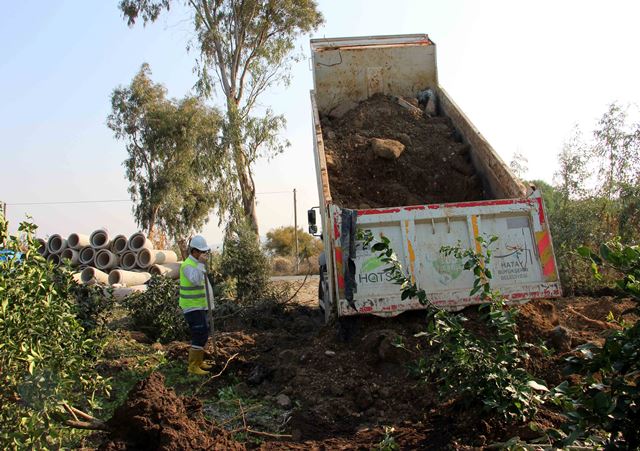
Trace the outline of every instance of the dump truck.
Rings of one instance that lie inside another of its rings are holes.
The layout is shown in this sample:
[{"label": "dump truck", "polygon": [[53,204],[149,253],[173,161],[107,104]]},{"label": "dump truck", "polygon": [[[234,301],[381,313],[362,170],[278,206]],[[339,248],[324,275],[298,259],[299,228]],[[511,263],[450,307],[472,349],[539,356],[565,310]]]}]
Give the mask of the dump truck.
[{"label": "dump truck", "polygon": [[[431,304],[447,310],[459,310],[469,305],[481,303],[480,294],[470,295],[475,276],[463,268],[464,262],[440,251],[443,246],[457,246],[482,251],[478,237],[495,237],[490,264],[492,288],[499,290],[508,302],[558,298],[562,294],[548,221],[540,191],[520,181],[439,83],[436,62],[436,44],[426,34],[312,39],[310,43],[314,86],[310,93],[314,136],[313,147],[320,206],[308,211],[309,229],[312,234],[320,227],[325,249],[320,262],[321,269],[319,301],[327,320],[361,314],[393,316],[406,311],[426,308],[416,299],[401,299],[400,287],[392,280],[370,245],[357,238],[357,230],[370,230],[375,240],[383,236],[387,238],[408,276],[425,291]],[[367,152],[374,140],[388,136],[376,136],[376,131],[353,132],[341,141],[335,138],[335,128],[346,124],[344,117],[351,117],[349,126],[364,128],[374,118],[362,116],[372,109],[366,102],[394,100],[401,108],[388,113],[390,123],[406,109],[416,120],[393,136],[411,145],[411,138],[400,132],[413,130],[413,136],[430,136],[440,129],[453,141],[443,147],[447,149],[462,148],[475,192],[474,197],[441,197],[457,179],[445,171],[429,193],[419,193],[421,183],[428,188],[432,182],[428,169],[447,169],[449,161],[426,148],[410,148],[394,160],[381,160],[367,156],[377,169],[367,175],[364,156],[351,149],[346,153],[342,147],[354,142],[362,144],[358,151]],[[398,189],[407,173],[413,174],[413,195],[402,197],[384,196]],[[360,181],[343,183],[346,171],[358,171]],[[429,157],[422,176],[411,168]],[[365,195],[367,190],[374,192],[364,202],[352,203],[352,197]],[[402,169],[393,181],[384,177],[396,166]],[[335,160],[351,158],[341,174]],[[359,105],[364,105],[359,113],[348,113]],[[327,150],[330,140],[334,150]]]}]

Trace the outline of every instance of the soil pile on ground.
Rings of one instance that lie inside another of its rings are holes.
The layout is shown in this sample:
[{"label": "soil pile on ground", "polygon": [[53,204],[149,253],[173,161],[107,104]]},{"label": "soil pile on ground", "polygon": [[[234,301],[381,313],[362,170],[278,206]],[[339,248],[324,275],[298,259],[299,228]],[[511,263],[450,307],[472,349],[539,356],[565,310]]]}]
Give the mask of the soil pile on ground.
[{"label": "soil pile on ground", "polygon": [[113,416],[107,423],[112,431],[109,441],[101,446],[100,450],[203,450],[207,449],[244,450],[245,446],[232,440],[227,432],[216,427],[202,417],[200,401],[193,398],[185,399],[178,397],[172,389],[168,389],[164,383],[164,376],[159,373],[152,373],[149,377],[139,382],[131,391],[126,402],[116,409]]},{"label": "soil pile on ground", "polygon": [[[229,366],[251,396],[275,400],[282,396],[290,400],[291,417],[286,432],[292,434],[293,440],[262,443],[262,449],[374,449],[385,437],[385,427],[395,427],[394,439],[401,449],[444,449],[448,447],[483,446],[518,435],[525,440],[539,436],[526,425],[506,424],[498,418],[488,418],[481,408],[468,408],[455,399],[443,400],[415,374],[420,357],[429,359],[424,340],[414,335],[425,330],[427,322],[424,312],[408,312],[395,318],[360,317],[354,319],[348,342],[339,338],[334,326],[321,327],[322,316],[318,310],[304,306],[293,306],[285,311],[261,312],[259,320],[254,322],[249,314],[241,323],[226,325],[225,331],[218,331],[217,352],[226,355],[241,353]],[[551,387],[564,380],[563,371],[565,360],[575,346],[587,342],[601,343],[607,332],[616,326],[604,320],[610,311],[616,316],[633,304],[610,297],[594,298],[585,297],[532,302],[519,307],[518,334],[533,345],[544,342],[551,351],[551,355],[534,346],[526,368]],[[543,406],[535,420],[540,428],[556,427],[564,420],[551,407]],[[486,331],[476,307],[470,307],[461,312],[469,320],[464,324],[475,334],[484,335]],[[553,339],[561,327],[569,341],[570,349],[556,349],[563,343]],[[404,343],[404,349],[393,344]],[[216,380],[222,386],[227,382]]]},{"label": "soil pile on ground", "polygon": [[357,209],[480,200],[484,198],[482,183],[470,160],[469,147],[462,143],[448,117],[428,117],[418,109],[412,110],[400,105],[394,97],[376,94],[337,118],[325,117],[321,118],[331,194],[334,202],[341,206]]}]

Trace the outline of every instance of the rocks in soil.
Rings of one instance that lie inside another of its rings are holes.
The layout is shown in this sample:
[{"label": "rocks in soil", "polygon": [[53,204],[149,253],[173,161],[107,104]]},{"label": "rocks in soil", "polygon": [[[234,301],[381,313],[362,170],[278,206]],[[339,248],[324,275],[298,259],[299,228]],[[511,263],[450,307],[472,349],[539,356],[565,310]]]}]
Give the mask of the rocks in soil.
[{"label": "rocks in soil", "polygon": [[264,365],[257,363],[253,367],[246,381],[251,385],[257,385],[261,383],[272,375],[273,372],[274,371]]},{"label": "rocks in soil", "polygon": [[374,153],[377,156],[384,159],[391,160],[397,159],[401,156],[405,149],[405,145],[398,141],[391,139],[385,139],[373,138],[371,141],[371,146]]},{"label": "rocks in soil", "polygon": [[549,338],[549,342],[557,351],[562,352],[567,352],[571,349],[571,345],[572,341],[571,336],[568,330],[561,326],[556,326],[551,332]]},{"label": "rocks in soil", "polygon": [[362,338],[363,347],[369,355],[370,360],[374,363],[378,362],[382,362],[398,364],[405,363],[410,357],[409,353],[404,349],[394,345],[401,338],[395,330],[386,329],[371,332]]},{"label": "rocks in soil", "polygon": [[285,409],[290,409],[292,406],[292,402],[290,398],[286,394],[280,393],[276,398],[276,403],[281,407]]}]

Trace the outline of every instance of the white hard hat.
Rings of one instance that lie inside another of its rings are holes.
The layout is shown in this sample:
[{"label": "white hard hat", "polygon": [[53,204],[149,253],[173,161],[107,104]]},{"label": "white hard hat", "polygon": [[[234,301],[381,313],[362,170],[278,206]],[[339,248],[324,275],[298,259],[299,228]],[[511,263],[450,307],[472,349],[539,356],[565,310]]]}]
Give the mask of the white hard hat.
[{"label": "white hard hat", "polygon": [[210,247],[208,246],[206,241],[205,238],[200,235],[195,235],[191,240],[189,246],[190,248],[194,248],[200,251],[205,252],[209,251]]}]

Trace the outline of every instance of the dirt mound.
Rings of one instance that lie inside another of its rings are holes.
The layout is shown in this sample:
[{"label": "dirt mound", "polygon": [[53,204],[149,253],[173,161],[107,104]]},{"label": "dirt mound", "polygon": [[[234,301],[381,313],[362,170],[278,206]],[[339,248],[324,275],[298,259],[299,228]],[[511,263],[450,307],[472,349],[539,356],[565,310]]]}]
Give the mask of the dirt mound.
[{"label": "dirt mound", "polygon": [[[377,94],[361,103],[339,118],[322,117],[323,135],[328,169],[331,194],[335,203],[345,207],[362,209],[367,208],[479,200],[484,198],[482,183],[470,161],[469,147],[461,142],[449,119],[445,117],[428,117],[418,110],[411,111],[398,104],[393,97]],[[397,148],[403,148],[403,152],[395,152],[393,156],[382,157],[377,144],[382,140],[392,140]]]},{"label": "dirt mound", "polygon": [[219,429],[202,417],[200,401],[193,398],[179,398],[172,389],[168,389],[164,383],[164,377],[159,373],[153,373],[148,377],[141,381],[131,390],[125,403],[118,407],[107,424],[112,431],[109,441],[101,446],[100,450],[199,450],[212,449],[241,450],[246,449],[243,445],[232,440],[224,430]]}]

